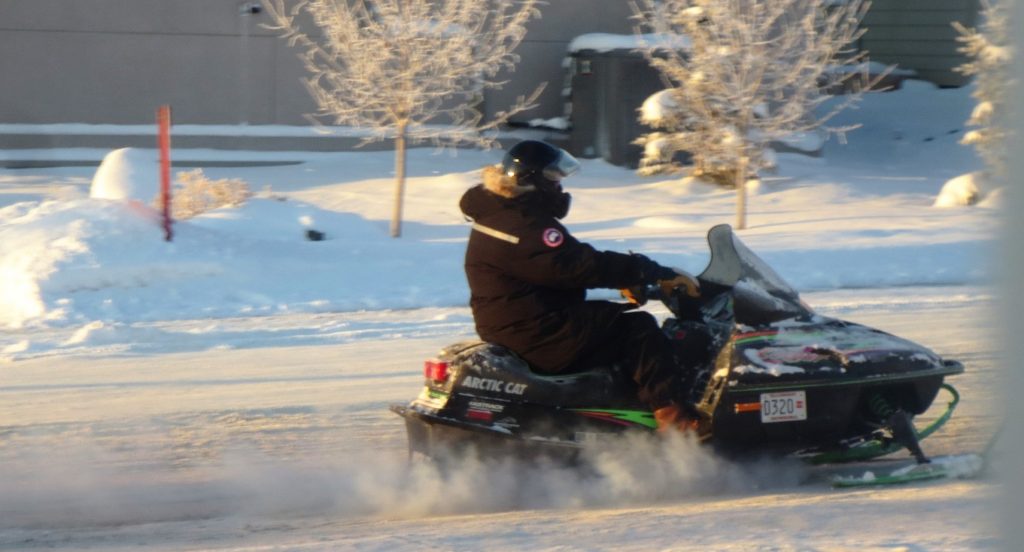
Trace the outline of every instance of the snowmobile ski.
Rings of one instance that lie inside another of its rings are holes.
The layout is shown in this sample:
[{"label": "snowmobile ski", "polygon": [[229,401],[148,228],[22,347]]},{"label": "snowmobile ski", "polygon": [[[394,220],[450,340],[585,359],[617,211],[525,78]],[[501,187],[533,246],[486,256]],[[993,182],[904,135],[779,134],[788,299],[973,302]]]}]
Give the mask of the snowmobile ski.
[{"label": "snowmobile ski", "polygon": [[846,475],[835,475],[832,479],[832,486],[836,488],[847,488],[904,484],[922,481],[941,479],[969,479],[977,476],[984,470],[986,463],[983,455],[972,453],[932,457],[929,462],[905,464],[895,468],[889,466],[884,469],[867,469],[860,474]]}]

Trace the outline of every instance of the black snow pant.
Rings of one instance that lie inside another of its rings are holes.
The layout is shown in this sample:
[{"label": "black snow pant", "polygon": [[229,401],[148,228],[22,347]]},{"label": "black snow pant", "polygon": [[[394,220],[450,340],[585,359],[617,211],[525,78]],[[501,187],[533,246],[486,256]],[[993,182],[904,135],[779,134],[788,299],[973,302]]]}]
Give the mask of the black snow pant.
[{"label": "black snow pant", "polygon": [[583,369],[597,365],[619,364],[628,371],[632,369],[632,378],[638,387],[638,398],[653,410],[675,403],[682,403],[688,394],[685,388],[689,367],[680,365],[675,358],[673,343],[660,328],[655,317],[649,313],[641,311],[626,311],[613,320],[600,344],[593,350],[583,355],[573,368]]}]

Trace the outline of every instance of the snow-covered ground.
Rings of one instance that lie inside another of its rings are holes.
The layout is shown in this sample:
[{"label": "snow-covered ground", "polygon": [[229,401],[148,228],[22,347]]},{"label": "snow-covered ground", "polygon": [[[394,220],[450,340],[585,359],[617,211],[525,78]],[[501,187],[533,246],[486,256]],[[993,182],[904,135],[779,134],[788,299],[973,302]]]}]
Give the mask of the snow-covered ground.
[{"label": "snow-covered ground", "polygon": [[[991,508],[999,487],[994,479],[919,484],[912,487],[839,491],[820,483],[798,487],[816,472],[793,465],[766,462],[743,466],[724,462],[685,442],[658,448],[632,442],[600,460],[600,476],[587,478],[556,468],[527,471],[516,465],[485,466],[468,460],[445,477],[422,465],[406,473],[403,424],[386,406],[411,400],[422,383],[421,360],[444,344],[472,335],[471,317],[464,307],[342,314],[303,314],[248,318],[155,322],[129,340],[140,353],[104,354],[102,348],[10,363],[2,367],[0,450],[0,549],[191,550],[660,550],[972,550],[994,548],[998,540]],[[955,418],[925,444],[933,455],[980,449],[993,426],[996,360],[990,340],[992,297],[980,287],[956,287],[814,292],[804,296],[823,313],[871,324],[932,346],[942,354],[965,361],[969,371],[954,380],[964,398]]]},{"label": "snow-covered ground", "polygon": [[[302,163],[272,167],[223,167],[223,162],[260,155],[177,151],[175,157],[219,161],[203,171],[211,178],[244,178],[257,196],[240,208],[222,209],[176,225],[174,242],[166,243],[152,212],[142,205],[88,196],[95,168],[0,170],[0,548],[314,550],[528,549],[943,550],[998,548],[1000,543],[990,508],[998,492],[996,479],[931,483],[885,490],[834,491],[823,485],[796,486],[811,475],[804,467],[776,464],[734,465],[688,443],[628,446],[602,461],[598,478],[552,468],[525,472],[521,466],[467,463],[444,477],[422,465],[406,470],[403,426],[386,405],[408,401],[419,391],[421,362],[443,344],[473,335],[461,262],[468,226],[457,210],[458,197],[501,152],[412,150],[403,239],[387,238],[393,159],[388,152],[276,153],[264,157]],[[997,232],[998,193],[985,196],[977,207],[933,207],[944,182],[981,168],[972,150],[957,144],[972,105],[968,89],[944,90],[910,81],[903,91],[872,95],[845,119],[864,123],[843,146],[830,141],[821,158],[779,155],[779,170],[751,192],[748,229],[738,234],[822,312],[877,326],[964,361],[968,371],[957,380],[965,399],[954,420],[927,445],[936,453],[979,449],[999,414],[990,252]],[[592,159],[566,184],[575,197],[567,227],[599,248],[644,252],[660,262],[699,271],[707,260],[704,232],[735,217],[733,192],[663,177],[643,177]],[[305,240],[308,228],[326,233],[325,241]],[[44,153],[50,158],[83,156],[71,150]]]}]

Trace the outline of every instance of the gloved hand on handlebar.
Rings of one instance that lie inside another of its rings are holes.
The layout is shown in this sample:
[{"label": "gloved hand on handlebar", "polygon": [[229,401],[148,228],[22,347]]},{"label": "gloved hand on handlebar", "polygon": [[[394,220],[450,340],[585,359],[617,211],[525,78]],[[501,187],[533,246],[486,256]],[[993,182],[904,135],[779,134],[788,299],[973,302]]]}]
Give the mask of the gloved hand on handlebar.
[{"label": "gloved hand on handlebar", "polygon": [[669,296],[674,289],[684,288],[687,296],[698,299],[701,295],[699,282],[695,277],[684,270],[676,268],[671,268],[659,274],[659,278],[657,283],[661,289],[663,296]]},{"label": "gloved hand on handlebar", "polygon": [[[646,283],[654,283],[659,286],[664,297],[670,295],[673,289],[680,288],[685,288],[687,295],[695,298],[700,297],[699,284],[696,278],[684,270],[663,266],[640,254],[631,253],[640,262],[641,274],[641,280]],[[646,302],[647,297],[643,295],[643,285],[621,290],[621,294],[632,303],[642,305]]]}]

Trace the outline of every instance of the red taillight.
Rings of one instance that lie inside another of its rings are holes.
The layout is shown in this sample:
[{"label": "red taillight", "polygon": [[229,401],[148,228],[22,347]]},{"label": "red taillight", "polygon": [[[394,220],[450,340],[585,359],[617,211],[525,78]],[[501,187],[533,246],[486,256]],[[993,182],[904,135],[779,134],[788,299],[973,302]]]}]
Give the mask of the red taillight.
[{"label": "red taillight", "polygon": [[424,362],[424,375],[427,379],[438,382],[447,380],[448,376],[448,363],[446,362],[435,359],[431,359]]}]

